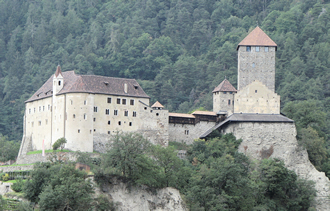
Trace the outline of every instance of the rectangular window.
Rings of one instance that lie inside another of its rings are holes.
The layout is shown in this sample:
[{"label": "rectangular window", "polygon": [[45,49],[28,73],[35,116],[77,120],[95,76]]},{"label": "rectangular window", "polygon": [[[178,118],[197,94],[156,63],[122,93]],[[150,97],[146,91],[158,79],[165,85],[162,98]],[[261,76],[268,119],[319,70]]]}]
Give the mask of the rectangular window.
[{"label": "rectangular window", "polygon": [[124,111],[124,116],[128,116],[128,111]]},{"label": "rectangular window", "polygon": [[231,100],[228,100],[228,105],[232,104],[231,103]]},{"label": "rectangular window", "polygon": [[31,109],[29,109],[29,114],[31,114]]},{"label": "rectangular window", "polygon": [[108,97],[107,99],[107,103],[111,103],[111,97]]},{"label": "rectangular window", "polygon": [[129,126],[132,126],[132,122],[129,122]]},{"label": "rectangular window", "polygon": [[266,47],[264,48],[266,53],[267,52],[269,51],[269,47]]},{"label": "rectangular window", "polygon": [[118,110],[114,110],[114,115],[118,115]]},{"label": "rectangular window", "polygon": [[94,112],[97,112],[97,107],[94,107]]},{"label": "rectangular window", "polygon": [[131,99],[130,101],[130,105],[134,105],[134,100]]},{"label": "rectangular window", "polygon": [[136,113],[137,112],[133,111],[133,117],[136,117]]},{"label": "rectangular window", "polygon": [[39,106],[39,113],[41,110],[41,106]]},{"label": "rectangular window", "polygon": [[86,120],[87,119],[87,115],[85,113],[84,115],[84,119]]},{"label": "rectangular window", "polygon": [[258,46],[256,46],[255,49],[256,52],[259,52],[260,51],[260,47]]},{"label": "rectangular window", "polygon": [[73,116],[74,119],[76,117],[74,113]]},{"label": "rectangular window", "polygon": [[109,109],[106,109],[105,112],[106,115],[109,115]]},{"label": "rectangular window", "polygon": [[125,105],[126,105],[126,99],[122,99],[122,104]]},{"label": "rectangular window", "polygon": [[78,129],[78,133],[80,133],[80,129]]},{"label": "rectangular window", "polygon": [[50,110],[50,105],[48,105],[48,110]]},{"label": "rectangular window", "polygon": [[109,130],[108,132],[109,136],[111,133]]},{"label": "rectangular window", "polygon": [[48,119],[45,119],[45,123],[47,126],[48,122]]},{"label": "rectangular window", "polygon": [[96,120],[96,118],[93,118],[94,123]]},{"label": "rectangular window", "polygon": [[118,125],[121,125],[121,121],[118,121]]},{"label": "rectangular window", "polygon": [[41,121],[38,121],[38,125],[41,126]]},{"label": "rectangular window", "polygon": [[251,46],[246,46],[246,52],[251,52]]},{"label": "rectangular window", "polygon": [[34,126],[34,122],[31,122],[31,126],[33,127]]},{"label": "rectangular window", "polygon": [[108,125],[110,125],[110,123],[112,122],[108,121]]},{"label": "rectangular window", "polygon": [[87,103],[86,99],[84,102],[84,105],[88,104]]},{"label": "rectangular window", "polygon": [[120,98],[117,98],[117,104],[120,104],[121,100]]},{"label": "rectangular window", "polygon": [[36,108],[34,108],[34,114],[36,112]]},{"label": "rectangular window", "polygon": [[45,111],[45,106],[43,106],[43,111]]}]

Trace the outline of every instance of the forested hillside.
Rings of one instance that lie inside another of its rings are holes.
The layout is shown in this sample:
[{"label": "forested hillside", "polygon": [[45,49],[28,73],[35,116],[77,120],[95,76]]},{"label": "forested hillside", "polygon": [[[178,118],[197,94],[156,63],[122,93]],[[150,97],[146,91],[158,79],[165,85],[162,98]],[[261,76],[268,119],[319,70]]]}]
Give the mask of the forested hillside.
[{"label": "forested hillside", "polygon": [[237,74],[237,57],[236,46],[257,24],[279,45],[276,57],[276,92],[281,95],[283,112],[296,120],[299,136],[303,143],[308,149],[318,168],[330,169],[329,157],[326,147],[329,143],[330,91],[330,73],[329,69],[330,57],[330,4],[328,0],[145,0],[25,0],[0,0],[0,132],[11,140],[20,141],[22,134],[24,103],[54,72],[57,65],[61,65],[63,71],[74,70],[80,74],[92,74],[117,77],[137,78],[153,102],[159,100],[169,111],[186,112],[199,108],[212,109],[211,91],[226,77],[236,86]]}]

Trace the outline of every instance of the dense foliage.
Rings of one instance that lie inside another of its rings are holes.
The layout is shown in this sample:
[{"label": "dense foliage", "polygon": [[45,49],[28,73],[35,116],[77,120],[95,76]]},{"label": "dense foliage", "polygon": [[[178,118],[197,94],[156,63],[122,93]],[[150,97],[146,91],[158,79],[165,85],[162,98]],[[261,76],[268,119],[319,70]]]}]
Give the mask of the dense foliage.
[{"label": "dense foliage", "polygon": [[241,141],[230,134],[207,141],[195,141],[193,145],[188,147],[188,157],[185,161],[178,158],[173,147],[164,147],[150,145],[141,135],[128,133],[129,134],[119,134],[112,141],[112,147],[102,158],[100,164],[94,165],[91,158],[89,163],[87,157],[81,157],[90,164],[95,174],[95,179],[100,185],[111,184],[113,176],[133,185],[147,185],[151,188],[174,187],[179,189],[180,193],[184,195],[190,210],[305,210],[309,209],[316,193],[312,182],[298,179],[296,174],[285,167],[283,161],[267,159],[253,163],[242,153],[238,153],[237,149]]},{"label": "dense foliage", "polygon": [[292,108],[296,105],[309,106],[308,102],[313,101],[317,110],[311,118],[322,117],[325,124],[306,125],[302,119],[304,108],[299,113],[291,109],[284,110],[287,115],[297,121],[302,127],[297,129],[301,138],[315,136],[302,141],[309,153],[315,153],[313,143],[305,142],[316,140],[317,149],[323,156],[311,159],[319,169],[330,173],[329,153],[330,85],[329,56],[330,2],[320,0],[252,0],[248,1],[236,0],[137,0],[133,1],[119,0],[38,0],[30,1],[8,0],[0,0],[0,132],[11,140],[19,141],[21,137],[24,103],[54,72],[58,63],[64,71],[75,69],[78,74],[94,74],[107,76],[137,78],[152,101],[159,100],[169,111],[187,112],[200,107],[212,110],[211,90],[226,77],[235,85],[237,76],[237,58],[236,45],[258,24],[279,45],[276,57],[276,91],[281,95],[282,107]]}]

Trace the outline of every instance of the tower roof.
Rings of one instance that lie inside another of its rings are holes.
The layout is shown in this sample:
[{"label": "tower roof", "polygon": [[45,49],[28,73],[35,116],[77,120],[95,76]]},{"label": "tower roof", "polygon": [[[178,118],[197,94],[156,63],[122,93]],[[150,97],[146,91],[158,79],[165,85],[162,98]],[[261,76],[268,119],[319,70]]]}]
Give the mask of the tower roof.
[{"label": "tower roof", "polygon": [[239,46],[270,46],[277,47],[277,45],[265,32],[264,33],[258,25],[253,31],[252,31],[238,44],[237,48],[238,50]]},{"label": "tower roof", "polygon": [[55,73],[55,77],[58,77],[58,75],[62,75],[61,69],[59,64],[57,67],[57,69]]},{"label": "tower roof", "polygon": [[225,79],[213,90],[213,94],[215,92],[219,92],[219,91],[223,92],[227,91],[232,92],[237,92],[237,91],[227,79]]},{"label": "tower roof", "polygon": [[158,108],[164,108],[164,106],[160,103],[158,102],[160,101],[156,101],[151,107],[153,108],[157,107]]}]

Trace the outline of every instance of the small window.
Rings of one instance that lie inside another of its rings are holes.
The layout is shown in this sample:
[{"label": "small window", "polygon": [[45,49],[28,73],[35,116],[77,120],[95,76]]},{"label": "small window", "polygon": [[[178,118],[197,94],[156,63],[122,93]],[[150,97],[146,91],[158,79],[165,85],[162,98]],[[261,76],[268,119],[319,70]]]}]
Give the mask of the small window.
[{"label": "small window", "polygon": [[257,90],[255,90],[255,93],[257,93]]},{"label": "small window", "polygon": [[232,92],[229,92],[229,94],[232,94]]},{"label": "small window", "polygon": [[96,118],[93,118],[94,123],[96,120]]},{"label": "small window", "polygon": [[48,119],[45,119],[45,123],[47,126],[48,122]]},{"label": "small window", "polygon": [[107,99],[107,103],[111,103],[111,97],[108,97]]},{"label": "small window", "polygon": [[39,113],[41,110],[41,106],[39,106]]},{"label": "small window", "polygon": [[147,110],[147,107],[144,107],[144,110]]},{"label": "small window", "polygon": [[109,109],[106,109],[105,112],[106,115],[109,115]]},{"label": "small window", "polygon": [[114,115],[118,115],[118,110],[114,110]]},{"label": "small window", "polygon": [[125,105],[126,105],[126,99],[122,99],[122,104]]},{"label": "small window", "polygon": [[96,129],[94,129],[94,132],[96,132]]},{"label": "small window", "polygon": [[228,100],[228,105],[232,104],[231,103],[231,100]]},{"label": "small window", "polygon": [[88,104],[87,103],[86,99],[84,102],[84,105]]},{"label": "small window", "polygon": [[265,47],[264,49],[266,53],[267,52],[269,51],[269,47]]},{"label": "small window", "polygon": [[228,93],[226,92],[226,91],[222,93],[224,94]]},{"label": "small window", "polygon": [[73,114],[73,118],[77,117],[75,116],[77,115]]},{"label": "small window", "polygon": [[137,112],[133,111],[133,117],[136,117],[136,113]]},{"label": "small window", "polygon": [[29,114],[31,114],[31,109],[29,109]]},{"label": "small window", "polygon": [[256,46],[255,49],[256,52],[259,52],[260,51],[260,47],[258,46]]},{"label": "small window", "polygon": [[34,108],[34,114],[36,112],[36,108]]},{"label": "small window", "polygon": [[131,99],[130,101],[130,105],[134,105],[134,100]]},{"label": "small window", "polygon": [[112,122],[108,121],[108,125],[110,125],[110,123]]},{"label": "small window", "polygon": [[129,126],[132,126],[132,122],[129,122]]},{"label": "small window", "polygon": [[111,133],[111,131],[108,131],[109,136]]},{"label": "small window", "polygon": [[43,106],[43,111],[45,111],[45,106]]},{"label": "small window", "polygon": [[124,116],[128,116],[128,111],[124,111]]},{"label": "small window", "polygon": [[118,121],[118,125],[121,125],[121,121]]},{"label": "small window", "polygon": [[156,116],[159,116],[159,113],[156,113]]},{"label": "small window", "polygon": [[84,119],[86,120],[87,119],[87,115],[85,113],[84,115]]},{"label": "small window", "polygon": [[71,106],[73,103],[73,101],[71,99],[70,102]]},{"label": "small window", "polygon": [[246,52],[251,52],[251,46],[246,46]]},{"label": "small window", "polygon": [[255,68],[255,63],[252,63],[252,67]]},{"label": "small window", "polygon": [[33,127],[34,126],[34,122],[31,122],[31,126]]},{"label": "small window", "polygon": [[48,105],[48,110],[50,110],[50,105]]},{"label": "small window", "polygon": [[58,81],[58,85],[60,86],[61,85],[61,81]]},{"label": "small window", "polygon": [[80,133],[80,129],[78,129],[78,133]]},{"label": "small window", "polygon": [[97,112],[98,108],[97,110],[97,107],[94,107],[94,112]]},{"label": "small window", "polygon": [[117,104],[120,104],[121,100],[120,98],[117,98]]},{"label": "small window", "polygon": [[41,121],[38,121],[38,125],[41,126]]}]

